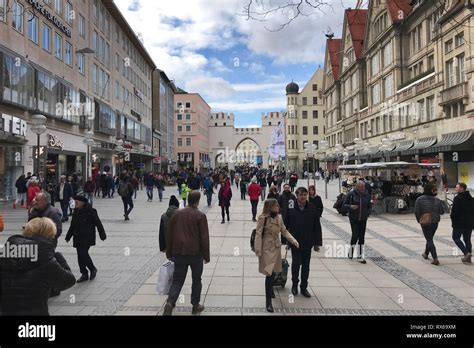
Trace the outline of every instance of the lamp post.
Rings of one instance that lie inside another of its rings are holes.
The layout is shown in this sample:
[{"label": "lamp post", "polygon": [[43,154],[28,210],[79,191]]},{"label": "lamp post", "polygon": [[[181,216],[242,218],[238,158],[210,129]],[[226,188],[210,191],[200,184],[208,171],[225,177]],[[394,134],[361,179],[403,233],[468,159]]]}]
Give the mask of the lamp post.
[{"label": "lamp post", "polygon": [[32,116],[32,121],[33,125],[31,128],[32,132],[37,135],[37,142],[36,163],[36,171],[39,178],[40,164],[40,135],[46,132],[47,130],[46,126],[45,126],[47,118],[43,115],[37,114]]},{"label": "lamp post", "polygon": [[87,180],[89,176],[90,164],[90,148],[95,142],[93,138],[94,134],[95,133],[91,130],[90,130],[86,132],[85,137],[83,141],[87,148],[86,168],[86,180]]},{"label": "lamp post", "polygon": [[[319,155],[320,156],[323,157],[326,151],[329,147],[329,145],[327,141],[325,140],[321,140],[316,148],[316,152],[319,156],[318,155],[318,160],[320,159]],[[325,181],[325,192],[326,200],[328,196],[328,192],[327,181]],[[314,177],[313,175],[314,182],[315,188],[316,186],[316,182],[315,178],[316,168],[314,168]]]},{"label": "lamp post", "polygon": [[[124,149],[123,145],[124,143],[122,139],[118,139],[116,142],[115,150],[119,153],[119,159],[121,159],[120,156]],[[118,168],[119,173],[119,177],[121,172],[120,167],[120,162],[119,164],[119,170]]]}]

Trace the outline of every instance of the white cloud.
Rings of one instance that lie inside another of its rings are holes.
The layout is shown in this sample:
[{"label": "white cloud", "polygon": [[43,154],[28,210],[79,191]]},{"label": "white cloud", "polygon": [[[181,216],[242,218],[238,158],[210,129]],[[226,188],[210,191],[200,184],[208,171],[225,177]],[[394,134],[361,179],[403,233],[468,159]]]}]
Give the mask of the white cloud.
[{"label": "white cloud", "polygon": [[231,111],[240,112],[246,112],[258,110],[280,111],[286,109],[286,102],[285,98],[268,98],[257,101],[239,102],[234,101],[216,102],[210,103],[211,107],[215,110]]},{"label": "white cloud", "polygon": [[190,92],[196,92],[201,94],[204,96],[211,96],[215,99],[223,99],[230,98],[234,96],[235,92],[231,84],[225,80],[221,78],[217,77],[198,77],[200,78],[195,78],[187,82],[186,83],[185,89]]},{"label": "white cloud", "polygon": [[261,84],[233,84],[233,87],[235,91],[240,92],[253,92],[264,91],[271,92],[275,90],[281,90],[281,93],[283,93],[286,86],[286,84],[282,83],[263,83]]}]

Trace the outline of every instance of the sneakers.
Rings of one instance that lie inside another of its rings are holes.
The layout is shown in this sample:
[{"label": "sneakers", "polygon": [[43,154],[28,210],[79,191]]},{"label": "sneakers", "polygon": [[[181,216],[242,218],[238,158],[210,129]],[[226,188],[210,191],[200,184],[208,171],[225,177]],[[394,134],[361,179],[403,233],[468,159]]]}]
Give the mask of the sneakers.
[{"label": "sneakers", "polygon": [[198,314],[204,311],[205,307],[203,305],[197,304],[199,305],[193,305],[192,312],[193,316],[194,315]]},{"label": "sneakers", "polygon": [[472,255],[473,254],[469,253],[467,254],[461,259],[464,264],[471,264],[472,262]]}]

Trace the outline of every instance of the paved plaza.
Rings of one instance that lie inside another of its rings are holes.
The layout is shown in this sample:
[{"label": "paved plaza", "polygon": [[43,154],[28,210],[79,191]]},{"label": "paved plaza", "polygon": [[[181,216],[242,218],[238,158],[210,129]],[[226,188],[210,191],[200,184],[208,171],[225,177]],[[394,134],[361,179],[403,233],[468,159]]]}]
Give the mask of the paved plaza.
[{"label": "paved plaza", "polygon": [[[311,299],[291,295],[291,279],[284,288],[276,288],[275,314],[268,314],[265,309],[264,276],[258,273],[258,260],[250,250],[249,237],[256,224],[252,222],[250,202],[242,200],[234,185],[230,224],[221,225],[221,217],[216,194],[211,208],[205,207],[205,199],[201,199],[201,209],[207,214],[211,240],[211,262],[204,267],[202,301],[206,308],[202,315],[474,315],[474,267],[461,264],[451,237],[451,222],[448,215],[444,215],[435,238],[441,266],[435,267],[420,257],[425,245],[425,239],[413,215],[378,215],[370,217],[366,239],[367,266],[347,259],[342,255],[328,253],[349,244],[350,228],[347,218],[338,215],[332,207],[337,193],[337,181],[329,185],[329,200],[324,200],[324,184],[319,180],[318,192],[323,198],[325,209],[322,220],[324,245],[320,252],[313,252],[309,285]],[[91,249],[91,255],[98,269],[96,280],[78,284],[49,301],[50,314],[55,316],[68,315],[161,315],[167,297],[156,295],[157,270],[165,260],[164,254],[159,252],[158,235],[160,216],[167,209],[169,196],[176,193],[175,187],[168,187],[163,202],[147,203],[145,191],[140,191],[129,222],[123,221],[123,209],[120,197],[113,199],[96,199],[94,206],[98,211],[107,233],[107,241],[101,242],[98,238],[97,245]],[[4,243],[9,236],[20,232],[26,220],[26,211],[5,206],[1,208],[6,220],[6,231],[0,234],[0,243]],[[65,222],[58,250],[64,254],[76,277],[80,277],[75,249],[63,240],[70,224]],[[189,271],[181,296],[173,315],[191,315],[191,276]],[[287,255],[291,264],[291,251]],[[264,206],[260,202],[259,211]]]}]

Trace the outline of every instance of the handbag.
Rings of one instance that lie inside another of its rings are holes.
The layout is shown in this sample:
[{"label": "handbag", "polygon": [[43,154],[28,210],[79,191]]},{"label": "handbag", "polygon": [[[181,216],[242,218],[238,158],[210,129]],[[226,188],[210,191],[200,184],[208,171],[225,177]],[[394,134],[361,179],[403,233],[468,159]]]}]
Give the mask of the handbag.
[{"label": "handbag", "polygon": [[[250,242],[250,246],[252,251],[255,252],[255,243],[256,233],[256,229],[254,229],[251,234]],[[266,226],[267,220],[269,218],[265,218],[264,224],[262,232],[262,238],[263,240],[264,231]]]},{"label": "handbag", "polygon": [[163,264],[160,266],[158,276],[157,282],[156,291],[158,295],[168,295],[171,286],[173,281],[174,266],[174,262],[168,260]]},{"label": "handbag", "polygon": [[432,217],[431,213],[423,213],[425,214],[421,214],[419,222],[421,226],[427,226],[431,224],[432,222]]}]

